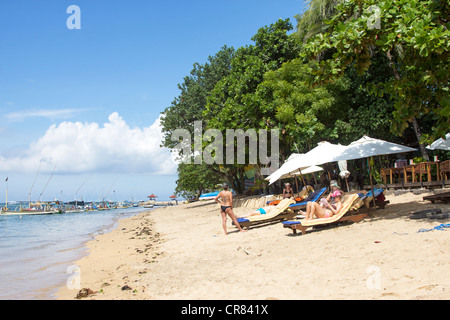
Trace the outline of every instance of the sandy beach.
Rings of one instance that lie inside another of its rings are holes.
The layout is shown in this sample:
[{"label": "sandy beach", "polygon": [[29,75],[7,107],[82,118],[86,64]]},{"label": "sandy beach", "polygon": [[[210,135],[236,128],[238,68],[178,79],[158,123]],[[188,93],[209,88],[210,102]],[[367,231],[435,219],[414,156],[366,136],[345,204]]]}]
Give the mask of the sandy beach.
[{"label": "sandy beach", "polygon": [[[223,233],[218,205],[210,201],[160,208],[121,220],[117,228],[110,232],[98,236],[87,244],[89,254],[79,261],[74,262],[80,269],[80,288],[89,288],[93,292],[82,300],[138,299],[163,300],[182,299],[222,299],[226,300],[269,299],[450,299],[450,230],[418,232],[422,228],[430,229],[450,220],[409,219],[410,211],[433,208],[449,209],[449,205],[440,202],[433,204],[422,199],[427,193],[416,195],[410,192],[402,195],[391,194],[386,197],[391,203],[383,210],[379,210],[361,222],[311,231],[305,235],[295,234],[280,223],[251,228],[245,233],[238,232],[228,219],[228,236]],[[75,299],[80,289],[69,289],[65,285],[57,293],[57,299]],[[251,208],[234,208],[237,216],[252,210]]]}]

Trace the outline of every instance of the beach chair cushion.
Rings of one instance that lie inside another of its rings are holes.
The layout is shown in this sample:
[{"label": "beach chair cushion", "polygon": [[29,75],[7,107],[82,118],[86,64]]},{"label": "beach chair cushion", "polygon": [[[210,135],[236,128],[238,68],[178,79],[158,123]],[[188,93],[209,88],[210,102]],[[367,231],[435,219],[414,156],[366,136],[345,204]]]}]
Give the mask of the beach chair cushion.
[{"label": "beach chair cushion", "polygon": [[311,201],[314,202],[318,201],[323,195],[326,191],[327,189],[326,187],[312,193],[310,196],[301,202],[292,204],[289,207],[293,209],[295,209],[298,207],[304,206],[309,202]]},{"label": "beach chair cushion", "polygon": [[249,222],[260,221],[269,220],[277,216],[286,210],[291,204],[295,203],[296,202],[292,199],[286,198],[288,199],[284,199],[277,205],[275,207],[272,211],[266,214],[262,215],[258,215],[252,216],[245,218],[238,218],[237,220],[239,223],[244,222]]}]

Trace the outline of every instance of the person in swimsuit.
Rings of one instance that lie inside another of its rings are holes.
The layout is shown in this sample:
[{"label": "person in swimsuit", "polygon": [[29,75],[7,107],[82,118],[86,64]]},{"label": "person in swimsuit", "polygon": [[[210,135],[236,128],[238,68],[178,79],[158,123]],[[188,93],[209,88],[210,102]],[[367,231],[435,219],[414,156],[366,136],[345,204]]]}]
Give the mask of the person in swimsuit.
[{"label": "person in swimsuit", "polygon": [[335,191],[332,195],[333,195],[335,201],[334,205],[327,202],[323,202],[325,203],[323,207],[317,202],[308,202],[307,205],[306,214],[302,210],[302,214],[306,216],[306,220],[314,219],[314,216],[318,218],[329,218],[339,213],[343,205],[341,201],[342,195],[339,191]]},{"label": "person in swimsuit", "polygon": [[250,213],[239,217],[239,218],[243,218],[258,215],[262,215],[270,213],[276,206],[267,206],[258,209]]},{"label": "person in swimsuit", "polygon": [[283,199],[287,198],[291,198],[293,195],[293,189],[292,191],[290,183],[285,183],[285,188],[283,190]]},{"label": "person in swimsuit", "polygon": [[232,193],[227,189],[229,188],[227,183],[223,183],[222,187],[223,187],[224,191],[223,189],[214,199],[217,203],[220,203],[221,207],[219,208],[221,208],[220,212],[221,212],[223,228],[226,235],[228,234],[226,225],[227,215],[228,214],[234,223],[237,228],[242,232],[246,232],[241,227],[238,222],[233,212],[233,204]]},{"label": "person in swimsuit", "polygon": [[334,201],[334,197],[333,196],[334,192],[339,191],[339,192],[341,195],[341,197],[344,193],[338,184],[336,180],[332,180],[330,183],[330,188],[331,190],[329,194],[326,198],[327,201],[332,203],[333,205]]}]

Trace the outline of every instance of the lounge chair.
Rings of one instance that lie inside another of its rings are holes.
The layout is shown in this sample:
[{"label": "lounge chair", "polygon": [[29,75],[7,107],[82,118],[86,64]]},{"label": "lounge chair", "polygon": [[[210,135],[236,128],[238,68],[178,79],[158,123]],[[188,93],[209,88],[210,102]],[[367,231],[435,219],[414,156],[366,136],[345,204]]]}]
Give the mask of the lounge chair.
[{"label": "lounge chair", "polygon": [[[300,193],[299,192],[297,197],[295,197],[293,198],[297,201],[305,201],[300,199],[307,197],[306,196],[308,195],[311,196],[310,194],[314,193],[314,189],[312,186],[308,185],[305,186],[303,190]],[[276,205],[282,200],[281,198],[276,200],[271,200],[267,201],[267,205]],[[280,197],[282,196],[281,194]]]},{"label": "lounge chair", "polygon": [[317,202],[320,198],[322,198],[325,193],[327,189],[326,187],[312,193],[309,197],[304,200],[300,202],[296,203],[290,205],[289,208],[296,211],[301,209],[305,208],[307,203],[311,201],[313,202]]},{"label": "lounge chair", "polygon": [[435,203],[437,201],[442,201],[446,203],[449,203],[450,201],[450,192],[443,192],[445,193],[441,193],[433,195],[423,197],[423,200],[426,201],[430,201],[433,203]]},{"label": "lounge chair", "polygon": [[306,230],[311,227],[330,224],[343,221],[347,221],[358,222],[367,216],[367,214],[346,215],[350,210],[354,208],[355,202],[359,200],[360,198],[358,194],[353,194],[346,197],[343,202],[343,206],[339,213],[329,218],[325,218],[308,220],[300,220],[286,221],[282,223],[285,228],[291,228],[295,234],[297,230],[301,230],[303,235],[306,234]]},{"label": "lounge chair", "polygon": [[279,204],[275,206],[275,208],[268,213],[263,215],[256,215],[243,218],[236,219],[242,228],[247,228],[252,225],[263,223],[271,222],[281,220],[286,220],[293,219],[295,215],[294,211],[287,208],[292,204],[296,202],[292,199],[287,198],[282,200]]},{"label": "lounge chair", "polygon": [[[386,205],[390,203],[390,201],[385,199],[382,195],[384,192],[384,190],[380,188],[376,188],[374,189],[375,199],[375,206],[381,209],[384,209]],[[372,191],[370,191],[365,194],[359,194],[362,202],[365,206],[366,208],[373,207],[373,200]]]}]

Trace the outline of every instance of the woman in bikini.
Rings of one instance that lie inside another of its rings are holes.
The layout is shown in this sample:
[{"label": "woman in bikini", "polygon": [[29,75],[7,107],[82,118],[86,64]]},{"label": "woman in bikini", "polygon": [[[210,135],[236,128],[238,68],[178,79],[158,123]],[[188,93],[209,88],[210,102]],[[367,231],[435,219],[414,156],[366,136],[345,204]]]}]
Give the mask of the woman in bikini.
[{"label": "woman in bikini", "polygon": [[[333,216],[333,215],[337,215],[342,208],[343,205],[341,199],[342,195],[338,190],[333,193],[334,202],[335,200],[334,205],[329,204],[331,203],[326,202],[323,208],[319,203],[315,202],[308,202],[306,212],[306,220],[314,219],[314,215],[318,218],[329,218]],[[301,214],[304,214],[303,210]]]},{"label": "woman in bikini", "polygon": [[291,198],[293,195],[293,189],[292,191],[290,183],[285,183],[285,188],[283,190],[283,199],[287,198]]},{"label": "woman in bikini", "polygon": [[[221,204],[221,212],[223,227],[224,230],[226,235],[228,234],[226,224],[226,219],[227,221],[226,215],[228,214],[234,223],[237,228],[242,232],[246,232],[240,226],[234,214],[232,209],[233,207],[232,192],[228,191],[228,184],[224,183],[222,186],[224,190],[221,191],[214,199],[216,202]],[[220,198],[221,200],[218,199]]]}]

